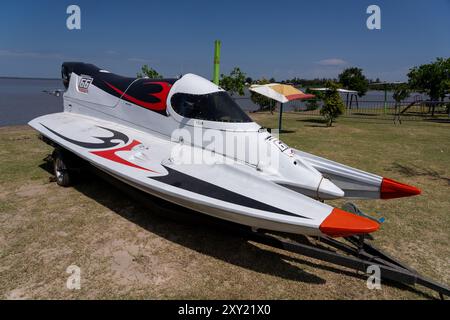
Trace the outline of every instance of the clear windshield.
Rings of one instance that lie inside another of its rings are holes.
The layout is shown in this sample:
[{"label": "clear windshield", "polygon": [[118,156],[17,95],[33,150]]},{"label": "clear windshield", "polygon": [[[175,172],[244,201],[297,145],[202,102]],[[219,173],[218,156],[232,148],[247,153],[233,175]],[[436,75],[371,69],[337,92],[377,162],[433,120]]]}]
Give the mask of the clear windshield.
[{"label": "clear windshield", "polygon": [[221,122],[253,122],[249,117],[226,92],[221,91],[203,95],[198,95],[182,93],[177,93],[172,96],[171,101],[172,108],[179,114],[187,118]]}]

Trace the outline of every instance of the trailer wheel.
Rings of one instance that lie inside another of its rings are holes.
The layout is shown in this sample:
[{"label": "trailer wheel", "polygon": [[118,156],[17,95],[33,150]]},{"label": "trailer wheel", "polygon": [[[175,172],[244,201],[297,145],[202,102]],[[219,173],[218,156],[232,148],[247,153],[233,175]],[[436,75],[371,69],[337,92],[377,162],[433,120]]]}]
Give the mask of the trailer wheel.
[{"label": "trailer wheel", "polygon": [[71,176],[69,170],[69,168],[66,163],[63,155],[61,151],[56,149],[53,153],[52,158],[53,156],[54,172],[56,180],[56,181],[59,186],[66,187],[70,186],[72,181]]}]

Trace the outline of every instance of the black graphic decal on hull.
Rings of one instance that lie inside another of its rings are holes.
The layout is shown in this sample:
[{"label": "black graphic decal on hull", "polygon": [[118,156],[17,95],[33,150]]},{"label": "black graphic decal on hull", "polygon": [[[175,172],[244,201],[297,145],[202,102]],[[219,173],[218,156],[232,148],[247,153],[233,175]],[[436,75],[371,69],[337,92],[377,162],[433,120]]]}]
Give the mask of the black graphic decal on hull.
[{"label": "black graphic decal on hull", "polygon": [[165,166],[163,167],[168,171],[168,175],[155,177],[151,177],[151,179],[179,188],[209,197],[231,203],[264,211],[286,215],[299,218],[310,219],[310,218],[289,212],[272,206],[234,192],[197,178],[188,175]]},{"label": "black graphic decal on hull", "polygon": [[[71,139],[60,134],[49,128],[41,123],[41,125],[54,134],[63,139],[78,146],[90,149],[105,149],[114,147],[118,145],[122,142],[125,144],[129,142],[129,137],[122,133],[105,127],[97,126],[98,127],[113,133],[113,137],[93,137],[103,141],[103,143],[96,143],[84,142]],[[113,140],[118,140],[121,142],[113,142]]]}]

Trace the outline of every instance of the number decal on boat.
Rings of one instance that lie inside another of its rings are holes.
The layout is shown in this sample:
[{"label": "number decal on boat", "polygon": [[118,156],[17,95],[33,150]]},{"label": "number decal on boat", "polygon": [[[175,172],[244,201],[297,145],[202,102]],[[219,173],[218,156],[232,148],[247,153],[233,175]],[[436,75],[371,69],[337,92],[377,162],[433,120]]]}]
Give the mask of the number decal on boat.
[{"label": "number decal on boat", "polygon": [[81,78],[78,84],[78,90],[83,93],[88,93],[88,90],[90,85],[93,81],[93,78],[92,78],[88,76],[81,76]]}]

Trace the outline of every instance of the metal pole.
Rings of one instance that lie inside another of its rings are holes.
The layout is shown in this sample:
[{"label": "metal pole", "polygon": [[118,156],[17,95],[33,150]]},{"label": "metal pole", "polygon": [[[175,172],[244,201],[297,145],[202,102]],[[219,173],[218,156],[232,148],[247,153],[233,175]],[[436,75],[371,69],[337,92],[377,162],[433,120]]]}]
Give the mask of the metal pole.
[{"label": "metal pole", "polygon": [[387,85],[385,82],[384,87],[384,115],[388,114],[387,113]]},{"label": "metal pole", "polygon": [[280,102],[280,107],[279,122],[279,134],[281,134],[282,130],[282,119],[283,107],[283,103]]},{"label": "metal pole", "polygon": [[213,82],[217,85],[219,85],[220,64],[220,57],[221,45],[221,41],[217,40],[216,39],[215,44],[214,61],[213,78]]}]

